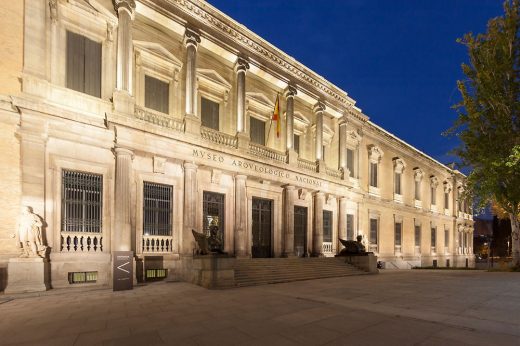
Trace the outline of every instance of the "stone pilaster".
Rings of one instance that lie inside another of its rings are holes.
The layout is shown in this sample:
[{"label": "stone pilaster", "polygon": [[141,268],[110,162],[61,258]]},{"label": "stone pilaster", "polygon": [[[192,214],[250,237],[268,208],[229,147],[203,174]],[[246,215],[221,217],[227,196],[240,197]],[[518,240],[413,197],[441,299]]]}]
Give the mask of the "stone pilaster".
[{"label": "stone pilaster", "polygon": [[347,142],[347,120],[345,116],[344,116],[340,119],[339,124],[339,153],[338,168],[341,169],[345,170],[347,166],[347,152],[346,148]]},{"label": "stone pilaster", "polygon": [[339,199],[339,203],[338,228],[338,237],[345,240],[347,239],[347,226],[346,213],[348,197],[342,197]]},{"label": "stone pilaster", "polygon": [[234,244],[234,248],[235,256],[240,257],[246,257],[248,254],[246,242],[247,218],[247,205],[246,184],[247,176],[243,175],[235,175],[235,221]]},{"label": "stone pilaster", "polygon": [[294,186],[288,185],[284,188],[284,239],[283,257],[292,257],[295,255],[294,252],[294,205],[295,195],[296,191]]},{"label": "stone pilaster", "polygon": [[[318,101],[315,105],[313,109],[316,119],[315,147],[315,153],[316,161],[320,163],[323,159],[323,114],[325,107],[321,101]],[[319,165],[322,166],[322,164]]]},{"label": "stone pilaster", "polygon": [[194,31],[186,27],[184,39],[184,44],[186,48],[186,75],[185,84],[186,88],[185,95],[185,132],[196,135],[200,135],[200,127],[201,121],[197,115],[195,110],[196,110],[197,95],[196,80],[197,53],[198,43],[200,43],[200,36]]},{"label": "stone pilaster", "polygon": [[116,90],[113,96],[114,108],[116,111],[133,115],[135,102],[132,96],[133,76],[133,65],[132,60],[133,56],[132,25],[134,17],[136,5],[134,0],[114,0],[115,9],[118,15],[118,29],[117,52],[116,81]]},{"label": "stone pilaster", "polygon": [[322,257],[323,255],[322,246],[323,248],[323,208],[325,201],[325,194],[322,192],[316,192],[314,195],[314,223],[312,249],[312,257]]},{"label": "stone pilaster", "polygon": [[115,148],[114,150],[116,161],[115,192],[114,201],[114,217],[115,221],[112,240],[113,238],[112,247],[113,251],[126,251],[135,250],[132,245],[133,241],[130,219],[131,205],[131,197],[130,193],[131,189],[133,152],[124,148]]},{"label": "stone pilaster", "polygon": [[184,221],[181,243],[181,253],[185,255],[191,255],[195,246],[194,239],[192,233],[192,229],[196,229],[196,218],[197,196],[197,170],[198,166],[189,162],[184,162],[184,213],[183,211]]},{"label": "stone pilaster", "polygon": [[246,107],[245,103],[246,99],[246,73],[249,68],[249,65],[246,59],[239,57],[235,65],[236,79],[237,83],[236,87],[237,91],[237,106],[236,111],[237,117],[236,121],[238,144],[239,148],[247,149],[249,142],[249,136],[246,132]]},{"label": "stone pilaster", "polygon": [[286,150],[294,150],[294,97],[297,93],[297,89],[290,85],[284,90],[284,95],[286,99],[287,104],[286,105]]}]

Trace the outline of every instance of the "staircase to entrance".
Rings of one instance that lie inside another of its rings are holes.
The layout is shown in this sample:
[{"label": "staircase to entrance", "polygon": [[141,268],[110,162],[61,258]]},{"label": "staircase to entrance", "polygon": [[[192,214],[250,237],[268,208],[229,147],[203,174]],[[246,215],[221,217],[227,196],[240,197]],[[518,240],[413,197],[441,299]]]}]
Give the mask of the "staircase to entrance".
[{"label": "staircase to entrance", "polygon": [[345,258],[337,257],[331,258],[266,258],[244,259],[236,260],[234,273],[236,286],[249,286],[305,280],[368,274],[368,273],[345,262]]}]

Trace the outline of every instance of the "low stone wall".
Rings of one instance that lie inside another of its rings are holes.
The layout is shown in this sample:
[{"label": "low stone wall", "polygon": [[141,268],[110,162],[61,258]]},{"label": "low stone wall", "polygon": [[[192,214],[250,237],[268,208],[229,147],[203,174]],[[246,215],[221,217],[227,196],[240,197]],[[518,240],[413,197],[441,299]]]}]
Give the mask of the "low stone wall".
[{"label": "low stone wall", "polygon": [[354,254],[342,256],[340,257],[344,257],[346,262],[360,269],[370,273],[378,273],[377,264],[377,257],[372,253],[368,253],[364,254]]},{"label": "low stone wall", "polygon": [[230,288],[235,286],[234,272],[235,258],[225,255],[212,254],[210,255],[193,257],[191,272],[191,283],[210,289]]}]

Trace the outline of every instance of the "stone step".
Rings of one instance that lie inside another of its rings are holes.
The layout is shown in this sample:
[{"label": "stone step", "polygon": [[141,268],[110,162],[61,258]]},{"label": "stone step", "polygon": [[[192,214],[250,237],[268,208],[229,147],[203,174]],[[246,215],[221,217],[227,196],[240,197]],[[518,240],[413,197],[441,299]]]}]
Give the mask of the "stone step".
[{"label": "stone step", "polygon": [[247,286],[305,280],[356,275],[366,274],[366,273],[346,263],[343,258],[267,258],[265,259],[259,259],[237,260],[235,266],[235,282],[237,286]]}]

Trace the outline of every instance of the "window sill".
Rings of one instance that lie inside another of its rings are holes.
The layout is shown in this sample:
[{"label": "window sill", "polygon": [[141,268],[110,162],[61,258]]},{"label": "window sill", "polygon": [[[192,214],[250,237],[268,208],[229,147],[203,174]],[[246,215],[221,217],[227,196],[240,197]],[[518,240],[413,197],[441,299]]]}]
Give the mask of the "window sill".
[{"label": "window sill", "polygon": [[403,204],[403,196],[400,194],[398,194],[394,193],[393,199],[394,197],[394,202]]},{"label": "window sill", "polygon": [[415,208],[420,209],[422,209],[422,201],[420,200],[415,200],[414,204]]},{"label": "window sill", "polygon": [[370,195],[374,196],[379,198],[380,196],[380,189],[378,187],[370,186],[369,187],[369,191],[368,191]]}]

